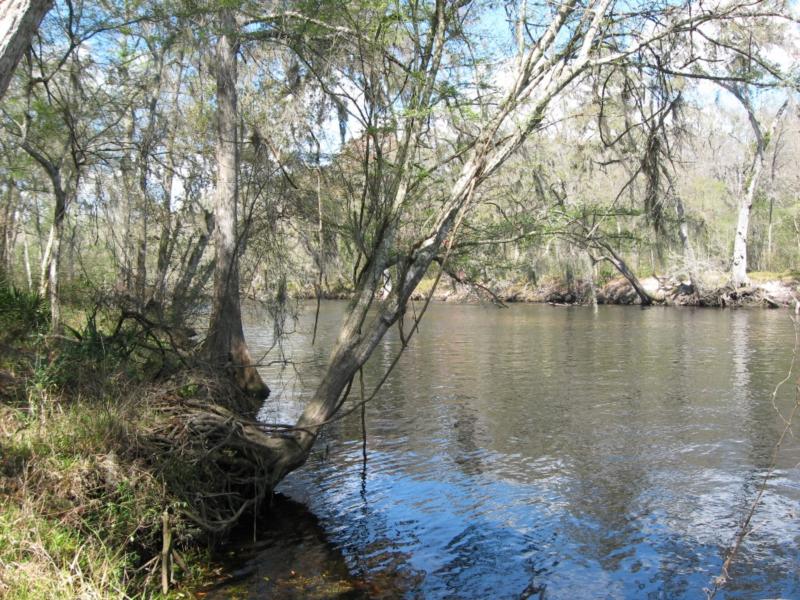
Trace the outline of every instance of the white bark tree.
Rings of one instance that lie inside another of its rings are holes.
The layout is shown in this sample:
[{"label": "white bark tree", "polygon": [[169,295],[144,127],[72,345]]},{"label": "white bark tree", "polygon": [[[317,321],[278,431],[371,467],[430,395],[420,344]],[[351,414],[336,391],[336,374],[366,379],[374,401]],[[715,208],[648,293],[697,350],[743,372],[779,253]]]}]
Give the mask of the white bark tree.
[{"label": "white bark tree", "polygon": [[31,40],[45,14],[49,11],[53,4],[53,0],[0,0],[0,99],[5,94],[14,71],[25,51],[30,46]]},{"label": "white bark tree", "polygon": [[774,137],[778,125],[789,104],[789,97],[785,99],[765,129],[764,124],[759,120],[751,101],[746,91],[735,85],[723,85],[739,102],[745,110],[755,138],[753,154],[744,180],[745,184],[744,189],[740,193],[737,222],[735,234],[731,267],[731,284],[736,288],[745,286],[749,284],[749,279],[747,275],[748,263],[747,253],[751,211],[757,194],[766,162],[767,152]]}]

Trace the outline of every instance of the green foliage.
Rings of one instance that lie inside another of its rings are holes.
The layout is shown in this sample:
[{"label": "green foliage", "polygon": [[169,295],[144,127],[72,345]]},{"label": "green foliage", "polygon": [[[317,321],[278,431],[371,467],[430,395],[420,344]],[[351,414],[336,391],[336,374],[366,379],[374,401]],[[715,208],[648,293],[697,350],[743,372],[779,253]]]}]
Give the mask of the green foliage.
[{"label": "green foliage", "polygon": [[45,379],[57,387],[83,388],[97,381],[106,381],[121,365],[124,358],[119,345],[108,340],[98,327],[96,313],[88,316],[86,323],[80,330],[66,326],[74,339],[60,343],[53,358],[45,367]]},{"label": "green foliage", "polygon": [[35,335],[46,331],[49,325],[50,315],[48,302],[36,292],[22,290],[6,282],[4,277],[0,276],[0,329],[7,343],[31,335]]}]

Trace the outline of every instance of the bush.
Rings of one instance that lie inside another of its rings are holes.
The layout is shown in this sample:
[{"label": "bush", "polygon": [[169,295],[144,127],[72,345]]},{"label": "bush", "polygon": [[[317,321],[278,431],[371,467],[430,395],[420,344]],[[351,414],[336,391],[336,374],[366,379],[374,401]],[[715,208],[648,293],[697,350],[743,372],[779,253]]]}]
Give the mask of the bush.
[{"label": "bush", "polygon": [[0,330],[6,343],[20,339],[29,334],[38,334],[47,330],[50,320],[49,303],[36,292],[22,290],[7,282],[4,277],[0,276]]}]

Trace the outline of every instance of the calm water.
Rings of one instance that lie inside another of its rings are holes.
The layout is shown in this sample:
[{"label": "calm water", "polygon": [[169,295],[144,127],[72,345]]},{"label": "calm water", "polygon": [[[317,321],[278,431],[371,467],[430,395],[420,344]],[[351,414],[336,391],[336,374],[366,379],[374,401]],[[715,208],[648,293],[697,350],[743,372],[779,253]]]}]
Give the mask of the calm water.
[{"label": "calm water", "polygon": [[[783,426],[770,401],[773,386],[786,375],[795,336],[786,311],[735,311],[618,307],[582,308],[518,305],[505,310],[476,306],[432,305],[415,340],[378,397],[367,409],[367,462],[363,461],[359,412],[326,430],[306,467],[288,477],[279,491],[309,507],[330,545],[354,575],[371,583],[371,595],[417,598],[704,598],[703,588],[719,573],[724,555],[770,461],[773,445]],[[800,598],[800,468],[800,442],[792,437],[781,452],[776,472],[732,573],[733,579],[717,598]],[[283,352],[295,362],[288,367],[270,366],[263,371],[274,391],[263,417],[285,421],[298,413],[328,355],[345,304],[323,304],[317,343],[311,348],[312,308],[304,309]],[[399,342],[392,333],[376,351],[364,373],[367,393],[393,358]],[[272,329],[264,316],[251,315],[246,331],[255,354],[272,346]],[[790,385],[778,397],[785,410],[795,401]],[[266,360],[278,358],[274,348]]]}]

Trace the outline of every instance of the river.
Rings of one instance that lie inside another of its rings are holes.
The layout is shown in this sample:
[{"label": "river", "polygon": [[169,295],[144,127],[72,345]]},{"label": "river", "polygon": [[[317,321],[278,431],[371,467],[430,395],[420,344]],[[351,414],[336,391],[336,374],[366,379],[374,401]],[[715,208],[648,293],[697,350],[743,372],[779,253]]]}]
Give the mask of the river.
[{"label": "river", "polygon": [[[315,534],[290,535],[306,526],[286,527],[247,559],[256,563],[303,551],[302,540],[313,535],[329,555],[327,567],[362,583],[341,597],[476,598],[702,598],[719,570],[741,519],[754,498],[783,425],[770,397],[777,382],[787,375],[795,334],[787,312],[781,311],[515,305],[505,310],[473,305],[432,305],[417,336],[366,413],[367,451],[364,462],[360,411],[327,428],[306,466],[289,476],[279,489],[290,506],[307,506]],[[777,468],[731,572],[731,580],[716,598],[800,598],[800,518],[800,441],[790,437],[778,456]],[[316,343],[311,345],[314,306],[304,306],[281,350],[291,365],[271,364],[262,372],[274,391],[261,417],[283,421],[294,419],[311,392],[329,351],[346,304],[326,301],[322,306]],[[246,320],[247,337],[255,355],[278,360],[269,318],[254,312]],[[394,331],[380,345],[366,367],[364,381],[368,394],[400,347]],[[254,598],[266,577],[256,571],[237,588]],[[779,392],[777,404],[787,415],[795,400],[792,382]]]}]

